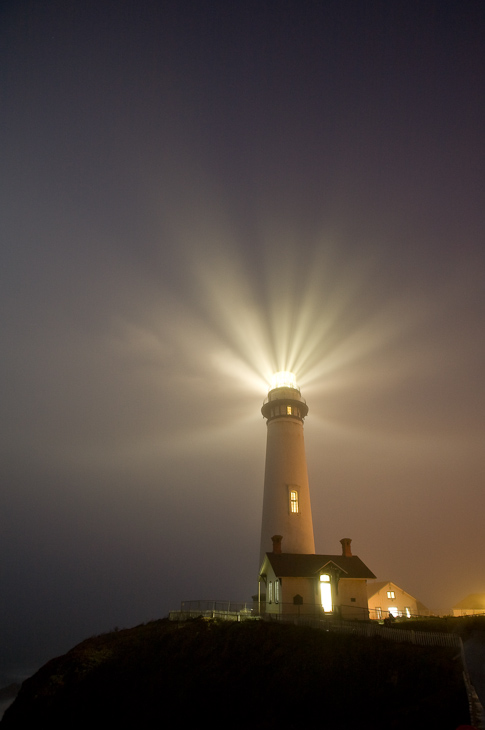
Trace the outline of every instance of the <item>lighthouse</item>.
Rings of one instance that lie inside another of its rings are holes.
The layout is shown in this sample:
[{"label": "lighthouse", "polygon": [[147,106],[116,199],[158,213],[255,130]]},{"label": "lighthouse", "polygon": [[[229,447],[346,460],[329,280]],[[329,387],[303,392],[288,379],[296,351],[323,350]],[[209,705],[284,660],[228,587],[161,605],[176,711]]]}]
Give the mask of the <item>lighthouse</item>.
[{"label": "lighthouse", "polygon": [[376,577],[359,558],[352,554],[350,537],[341,539],[342,554],[315,554],[315,548],[308,477],[304,442],[303,423],[309,409],[301,394],[294,375],[286,371],[274,374],[269,392],[261,410],[267,422],[267,439],[258,585],[258,593],[253,598],[255,612],[262,616],[289,617],[334,615],[347,619],[368,620],[367,581]]},{"label": "lighthouse", "polygon": [[303,423],[308,411],[308,407],[300,392],[293,374],[285,371],[277,373],[273,376],[271,388],[261,410],[267,422],[267,437],[262,520],[260,551],[260,565],[267,552],[284,550],[285,553],[298,554],[315,554],[315,548],[307,468],[304,441]]}]

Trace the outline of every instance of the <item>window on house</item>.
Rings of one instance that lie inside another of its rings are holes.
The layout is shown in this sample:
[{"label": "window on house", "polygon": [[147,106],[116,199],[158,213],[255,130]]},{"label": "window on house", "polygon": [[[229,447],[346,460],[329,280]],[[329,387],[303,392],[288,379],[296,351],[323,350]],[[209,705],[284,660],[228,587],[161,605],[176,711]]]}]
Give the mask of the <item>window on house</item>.
[{"label": "window on house", "polygon": [[392,616],[391,615],[395,617],[399,616],[399,611],[397,607],[388,607],[388,612],[390,616]]},{"label": "window on house", "polygon": [[377,619],[381,619],[382,617],[382,608],[380,607],[376,607],[375,612],[376,610],[376,617]]},{"label": "window on house", "polygon": [[392,590],[388,590],[387,593],[387,598],[390,599],[395,599],[395,592]]},{"label": "window on house", "polygon": [[274,583],[274,597],[275,603],[279,603],[280,599],[280,584],[279,579],[276,579]]},{"label": "window on house", "polygon": [[410,618],[411,616],[411,614],[410,607],[405,607],[405,612],[407,617]]},{"label": "window on house", "polygon": [[290,512],[295,514],[299,512],[298,491],[291,488],[290,493]]},{"label": "window on house", "polygon": [[322,607],[325,612],[332,612],[333,608],[332,599],[332,593],[331,586],[330,575],[326,574],[322,574],[320,577],[320,585],[321,603]]},{"label": "window on house", "polygon": [[268,587],[268,602],[271,603],[273,602],[273,583],[274,582],[270,581]]}]

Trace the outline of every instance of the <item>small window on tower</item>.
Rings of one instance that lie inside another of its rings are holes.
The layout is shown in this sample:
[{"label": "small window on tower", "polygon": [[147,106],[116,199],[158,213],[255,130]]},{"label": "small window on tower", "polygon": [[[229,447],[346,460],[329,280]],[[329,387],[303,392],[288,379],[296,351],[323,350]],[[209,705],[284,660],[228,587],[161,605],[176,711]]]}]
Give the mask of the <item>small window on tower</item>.
[{"label": "small window on tower", "polygon": [[286,414],[288,415],[292,415],[292,406],[287,406],[286,409]]},{"label": "small window on tower", "polygon": [[290,512],[295,514],[299,512],[298,494],[297,490],[290,490]]}]

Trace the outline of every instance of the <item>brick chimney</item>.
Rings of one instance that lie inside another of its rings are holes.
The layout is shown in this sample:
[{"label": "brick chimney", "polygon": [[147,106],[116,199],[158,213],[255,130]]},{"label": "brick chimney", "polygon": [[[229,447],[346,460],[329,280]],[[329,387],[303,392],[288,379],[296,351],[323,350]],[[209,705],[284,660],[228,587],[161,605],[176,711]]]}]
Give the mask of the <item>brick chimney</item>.
[{"label": "brick chimney", "polygon": [[353,541],[349,538],[344,538],[340,540],[340,542],[342,546],[342,556],[348,557],[352,557],[351,546],[351,541]]},{"label": "brick chimney", "polygon": [[271,537],[273,544],[273,554],[281,554],[282,552],[281,545],[282,539],[283,539],[281,535],[275,535]]}]

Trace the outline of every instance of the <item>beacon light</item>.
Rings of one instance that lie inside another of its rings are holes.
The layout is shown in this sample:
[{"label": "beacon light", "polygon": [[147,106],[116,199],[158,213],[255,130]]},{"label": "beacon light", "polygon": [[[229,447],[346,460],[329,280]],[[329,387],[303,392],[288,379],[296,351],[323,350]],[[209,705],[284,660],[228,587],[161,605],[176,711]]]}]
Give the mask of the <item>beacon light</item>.
[{"label": "beacon light", "polygon": [[286,387],[297,389],[296,378],[294,374],[288,371],[280,371],[273,374],[271,378],[270,385],[271,389]]}]

